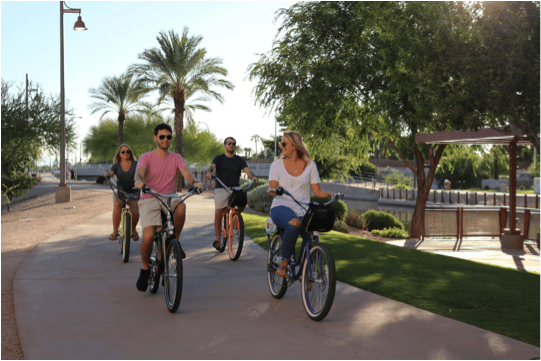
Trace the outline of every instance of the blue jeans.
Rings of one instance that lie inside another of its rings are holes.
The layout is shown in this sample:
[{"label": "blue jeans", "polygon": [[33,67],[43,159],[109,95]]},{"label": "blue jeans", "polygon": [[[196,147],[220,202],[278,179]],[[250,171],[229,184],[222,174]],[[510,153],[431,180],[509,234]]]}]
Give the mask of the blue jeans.
[{"label": "blue jeans", "polygon": [[290,221],[295,218],[302,222],[302,217],[298,217],[291,208],[284,206],[278,206],[272,208],[270,213],[272,221],[276,224],[277,227],[285,230],[282,241],[282,251],[281,253],[282,259],[290,261],[293,254],[294,256],[296,242],[299,235],[299,233],[304,240],[308,240],[308,235],[305,231],[301,232],[301,228],[290,224]]}]

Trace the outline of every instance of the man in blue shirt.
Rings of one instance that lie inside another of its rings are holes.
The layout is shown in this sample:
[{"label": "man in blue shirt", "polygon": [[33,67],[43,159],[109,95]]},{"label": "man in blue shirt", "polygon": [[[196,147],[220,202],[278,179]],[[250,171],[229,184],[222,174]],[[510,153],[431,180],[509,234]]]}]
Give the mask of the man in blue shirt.
[{"label": "man in blue shirt", "polygon": [[[215,156],[208,170],[207,178],[210,178],[212,173],[216,170],[216,176],[228,187],[238,187],[240,184],[239,180],[242,170],[253,180],[258,180],[249,168],[245,160],[241,157],[234,154],[236,146],[236,140],[232,137],[227,137],[224,142],[225,153],[220,155]],[[221,247],[220,239],[221,233],[221,221],[228,203],[229,192],[224,188],[220,182],[216,181],[214,193],[215,207],[215,227],[216,239],[212,245],[219,251]],[[238,211],[242,212],[245,208],[239,208]]]}]

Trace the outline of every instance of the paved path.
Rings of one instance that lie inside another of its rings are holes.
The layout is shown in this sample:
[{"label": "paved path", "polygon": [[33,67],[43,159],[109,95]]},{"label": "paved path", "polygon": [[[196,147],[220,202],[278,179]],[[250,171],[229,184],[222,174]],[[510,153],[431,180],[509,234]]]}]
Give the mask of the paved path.
[{"label": "paved path", "polygon": [[181,240],[189,258],[184,263],[184,284],[182,301],[178,312],[173,315],[166,310],[162,289],[155,295],[138,292],[134,287],[140,266],[139,243],[133,243],[130,263],[123,264],[118,243],[107,240],[110,229],[111,212],[65,230],[37,246],[24,260],[15,276],[14,293],[17,322],[26,359],[366,359],[530,359],[539,357],[539,348],[340,283],[332,310],[323,322],[314,322],[307,317],[302,306],[299,283],[294,284],[282,300],[272,299],[267,288],[265,267],[266,252],[248,239],[239,262],[232,263],[226,254],[219,254],[211,247],[213,202],[209,197],[199,196],[188,199],[188,218]]}]

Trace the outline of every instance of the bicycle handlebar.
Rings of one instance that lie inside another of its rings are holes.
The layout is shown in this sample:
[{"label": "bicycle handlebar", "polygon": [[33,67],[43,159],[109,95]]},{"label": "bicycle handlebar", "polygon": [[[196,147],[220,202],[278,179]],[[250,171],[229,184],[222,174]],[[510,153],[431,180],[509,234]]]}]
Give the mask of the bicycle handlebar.
[{"label": "bicycle handlebar", "polygon": [[333,197],[329,201],[324,203],[316,202],[303,202],[296,200],[294,196],[282,187],[280,185],[275,191],[278,196],[285,195],[283,194],[287,195],[292,198],[295,202],[305,204],[303,205],[308,205],[312,204],[318,206],[327,206],[332,204],[337,201],[338,198],[343,198],[343,194],[339,193],[335,193]]},{"label": "bicycle handlebar", "polygon": [[[225,188],[230,190],[233,189],[238,188],[236,187],[229,187],[224,184],[217,176],[211,176],[211,179],[215,179],[219,181]],[[251,188],[256,181],[257,180],[252,180],[248,186],[242,189],[244,191],[246,191]]]},{"label": "bicycle handlebar", "polygon": [[181,198],[185,196],[191,196],[195,194],[201,194],[204,190],[200,188],[192,188],[185,193],[181,194],[169,194],[167,195],[161,194],[151,189],[145,184],[141,189],[142,192],[148,194],[164,198]]}]

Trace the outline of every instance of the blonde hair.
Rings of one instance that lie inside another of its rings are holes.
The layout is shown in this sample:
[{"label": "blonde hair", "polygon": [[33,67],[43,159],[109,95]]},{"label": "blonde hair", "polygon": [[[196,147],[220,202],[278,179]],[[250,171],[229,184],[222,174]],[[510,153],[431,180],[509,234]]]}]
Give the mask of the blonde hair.
[{"label": "blonde hair", "polygon": [[[292,131],[285,131],[282,136],[290,139],[293,145],[297,151],[298,158],[302,160],[305,164],[305,168],[310,162],[310,155],[306,145],[303,141],[302,137],[299,133]],[[283,153],[281,157],[282,160],[284,158]]]},{"label": "blonde hair", "polygon": [[118,148],[117,152],[113,159],[113,164],[116,163],[120,163],[121,161],[120,152],[122,148],[123,147],[127,147],[130,152],[130,156],[129,160],[131,161],[133,160],[137,160],[131,148],[126,144],[121,144]]}]

